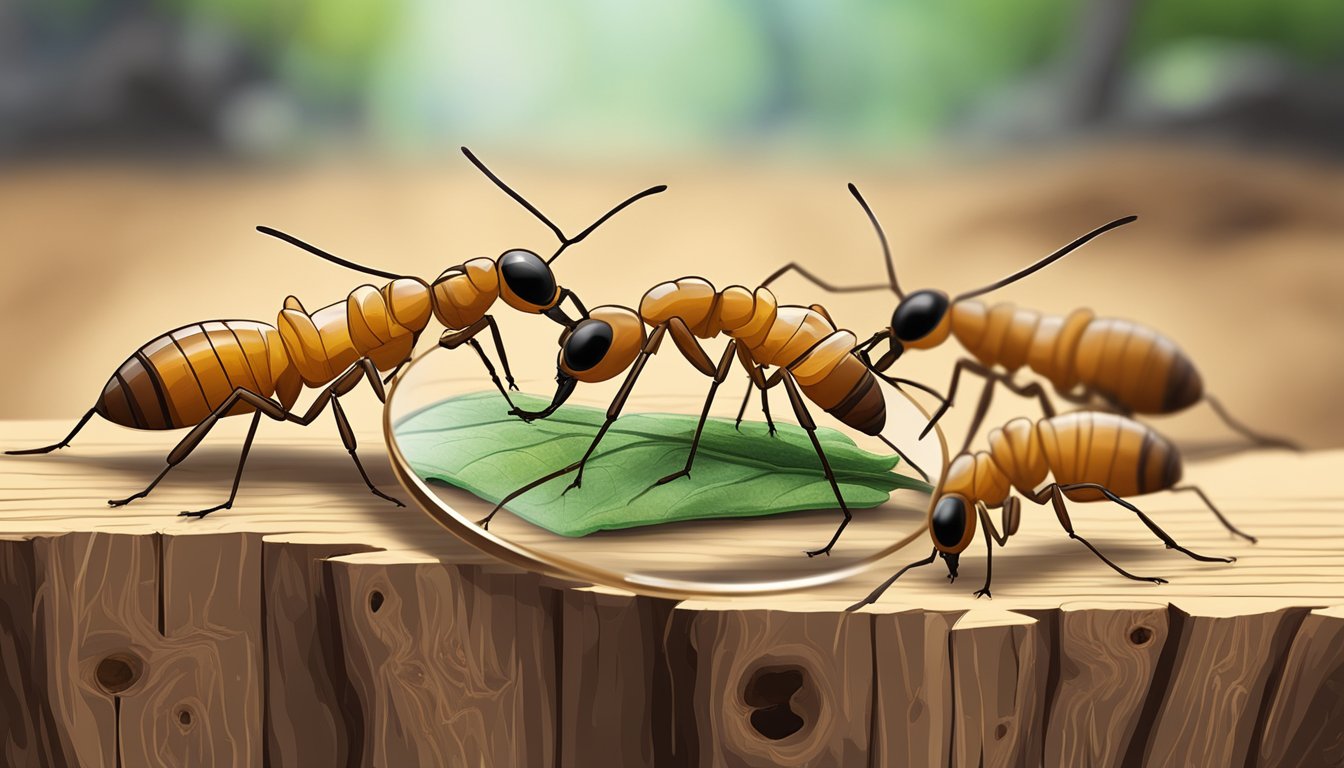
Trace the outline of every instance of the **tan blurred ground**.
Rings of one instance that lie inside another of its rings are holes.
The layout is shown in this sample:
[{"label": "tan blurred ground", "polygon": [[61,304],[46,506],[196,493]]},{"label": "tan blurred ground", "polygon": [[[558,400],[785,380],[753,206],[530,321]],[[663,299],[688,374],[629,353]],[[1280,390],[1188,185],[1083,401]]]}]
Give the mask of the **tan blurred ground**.
[{"label": "tan blurred ground", "polygon": [[[796,259],[842,282],[880,280],[884,274],[873,235],[843,185],[855,180],[888,226],[905,288],[940,287],[956,292],[991,281],[1105,221],[1133,211],[1142,220],[994,297],[1060,313],[1085,304],[1104,314],[1141,319],[1171,336],[1193,356],[1211,390],[1249,423],[1317,447],[1344,445],[1344,410],[1337,399],[1344,377],[1344,168],[1309,161],[1132,147],[1072,151],[1068,154],[952,168],[812,168],[647,166],[618,172],[536,167],[518,159],[488,158],[500,172],[566,228],[576,230],[615,200],[648,184],[667,181],[673,190],[624,213],[556,263],[559,277],[588,303],[636,304],[644,290],[663,279],[699,273],[719,285],[755,282],[781,263]],[[447,265],[516,246],[551,251],[547,231],[462,162],[446,159],[429,167],[330,167],[273,171],[168,167],[26,168],[0,173],[0,235],[6,268],[0,312],[0,344],[6,359],[0,419],[74,417],[88,407],[111,371],[139,345],[165,330],[199,320],[225,318],[272,320],[286,294],[296,293],[310,309],[338,300],[365,279],[254,233],[264,223],[295,233],[352,259],[431,278]],[[776,285],[783,300],[826,303],[839,323],[863,335],[886,325],[893,302],[889,295],[830,296],[792,277]],[[515,368],[540,375],[553,368],[555,327],[542,319],[512,316],[499,312]],[[902,360],[902,373],[944,389],[957,351],[951,345]],[[1224,439],[1206,406],[1156,423],[1160,429],[1193,442]],[[376,428],[376,401],[364,395],[346,399],[364,428]],[[1030,409],[1002,394],[995,418]],[[969,410],[974,390],[960,404]]]}]

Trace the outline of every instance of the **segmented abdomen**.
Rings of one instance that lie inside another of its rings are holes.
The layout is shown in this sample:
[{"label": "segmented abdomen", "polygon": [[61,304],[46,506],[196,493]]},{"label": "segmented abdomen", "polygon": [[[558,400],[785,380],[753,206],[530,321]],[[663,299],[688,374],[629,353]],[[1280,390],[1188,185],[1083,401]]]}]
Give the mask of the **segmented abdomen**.
[{"label": "segmented abdomen", "polygon": [[1135,413],[1167,413],[1181,410],[1197,402],[1203,395],[1201,378],[1186,355],[1171,341],[1147,327],[1125,320],[1095,317],[1089,309],[1079,309],[1066,316],[1044,314],[1003,302],[990,308],[979,302],[967,301],[953,305],[953,331],[959,342],[983,364],[1013,371],[1025,365],[1049,380],[1058,392],[1068,392],[1080,383]]},{"label": "segmented abdomen", "polygon": [[[116,424],[139,429],[171,429],[197,425],[226,399],[238,386],[268,397],[278,393],[285,408],[292,405],[299,391],[298,379],[291,371],[276,329],[264,323],[232,320],[200,323],[177,329],[147,343],[120,366],[105,386],[95,406],[97,413]],[[226,416],[252,412],[252,407],[239,402]]]},{"label": "segmented abdomen", "polygon": [[[1049,469],[1059,484],[1094,483],[1104,486],[1121,498],[1169,489],[1179,482],[1182,472],[1181,458],[1170,442],[1150,428],[1134,420],[1107,413],[1084,411],[1061,415],[1038,422],[1036,430]],[[1067,491],[1068,498],[1080,501],[1098,500],[1106,497],[1094,490]]]},{"label": "segmented abdomen", "polygon": [[1137,413],[1158,414],[1180,411],[1199,401],[1203,397],[1202,379],[1187,356],[1170,340],[1147,327],[1125,320],[1103,318],[1091,321],[1079,341],[1075,362],[1078,378],[1085,385]]},{"label": "segmented abdomen", "polygon": [[773,294],[764,287],[751,291],[741,286],[732,286],[719,293],[703,278],[688,277],[658,285],[645,294],[640,306],[641,317],[653,327],[674,317],[682,319],[696,336],[707,338],[723,333],[739,340],[756,364],[786,368],[793,374],[805,396],[844,423],[866,434],[877,435],[885,425],[885,403],[876,377],[851,353],[858,341],[851,332],[836,329],[829,319],[816,309],[792,305],[779,306]]}]

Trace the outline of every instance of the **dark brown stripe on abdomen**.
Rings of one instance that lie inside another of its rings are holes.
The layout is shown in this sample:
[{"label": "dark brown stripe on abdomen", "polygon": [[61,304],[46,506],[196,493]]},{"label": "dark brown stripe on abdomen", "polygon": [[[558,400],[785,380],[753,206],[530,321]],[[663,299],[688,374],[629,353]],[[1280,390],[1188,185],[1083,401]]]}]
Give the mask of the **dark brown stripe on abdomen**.
[{"label": "dark brown stripe on abdomen", "polygon": [[1198,402],[1203,396],[1202,379],[1187,356],[1178,352],[1173,358],[1165,385],[1161,413],[1170,413],[1182,410]]},{"label": "dark brown stripe on abdomen", "polygon": [[885,425],[886,417],[884,400],[876,378],[869,372],[865,370],[862,376],[849,393],[837,404],[826,411],[847,425],[869,435],[880,434]]}]

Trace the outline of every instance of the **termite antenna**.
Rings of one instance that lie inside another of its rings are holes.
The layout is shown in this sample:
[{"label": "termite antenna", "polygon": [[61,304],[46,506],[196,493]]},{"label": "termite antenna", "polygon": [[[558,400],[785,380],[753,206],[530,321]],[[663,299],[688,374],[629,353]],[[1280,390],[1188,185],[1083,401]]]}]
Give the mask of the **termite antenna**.
[{"label": "termite antenna", "polygon": [[567,247],[580,242],[605,222],[625,208],[643,198],[666,191],[668,187],[663,183],[644,190],[630,197],[611,209],[578,235],[572,238],[566,239],[562,238],[562,244],[552,256],[547,260],[548,264],[556,260]]},{"label": "termite antenna", "polygon": [[1046,267],[1065,256],[1095,238],[1108,231],[1136,221],[1138,217],[1133,214],[1116,220],[1097,228],[1075,240],[1026,268],[987,286],[957,296],[953,301],[954,303],[988,293],[1010,284]]},{"label": "termite antenna", "polygon": [[556,260],[566,248],[583,240],[601,225],[625,208],[642,198],[665,191],[668,185],[658,185],[645,190],[630,197],[610,210],[591,225],[574,237],[569,237],[552,221],[537,208],[495,174],[465,146],[460,149],[470,162],[498,187],[542,222],[551,230],[560,242],[560,246],[547,261],[548,264]]},{"label": "termite antenna", "polygon": [[879,239],[884,255],[891,289],[899,299],[904,299],[905,296],[898,284],[893,257],[883,228],[872,209],[861,194],[855,184],[849,183],[847,188],[860,205],[866,214],[874,228]]},{"label": "termite antenna", "polygon": [[460,149],[469,161],[498,187],[532,214],[549,228],[561,242],[565,242],[566,238],[562,230],[547,217],[537,208],[507,184],[494,173],[468,149],[465,145]]},{"label": "termite antenna", "polygon": [[394,280],[404,276],[359,264],[334,255],[291,235],[266,226],[256,226],[258,232],[274,237],[304,250],[323,259],[350,269],[372,275]]}]

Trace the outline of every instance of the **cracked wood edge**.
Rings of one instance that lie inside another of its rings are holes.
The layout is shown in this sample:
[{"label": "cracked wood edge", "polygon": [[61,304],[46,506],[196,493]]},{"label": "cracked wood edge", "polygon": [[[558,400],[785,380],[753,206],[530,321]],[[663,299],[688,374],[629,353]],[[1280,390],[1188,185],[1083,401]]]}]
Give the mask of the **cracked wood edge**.
[{"label": "cracked wood edge", "polygon": [[[502,569],[445,563],[433,558],[345,544],[242,534],[176,536],[75,533],[0,542],[0,667],[6,711],[20,713],[0,723],[0,752],[6,764],[137,764],[294,765],[312,761],[414,764],[438,759],[571,765],[613,760],[628,764],[729,765],[873,764],[1034,765],[1177,763],[1333,765],[1344,751],[1336,725],[1344,709],[1344,606],[1313,611],[1266,602],[1088,603],[1007,612],[987,603],[963,614],[883,603],[848,615],[834,602],[799,602],[784,610],[761,610],[759,602],[672,603],[599,588],[580,588]],[[98,673],[108,658],[128,659],[126,680]],[[791,714],[802,721],[789,734],[778,730]]]}]

